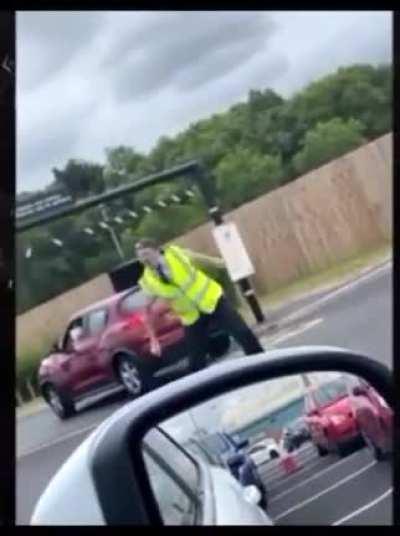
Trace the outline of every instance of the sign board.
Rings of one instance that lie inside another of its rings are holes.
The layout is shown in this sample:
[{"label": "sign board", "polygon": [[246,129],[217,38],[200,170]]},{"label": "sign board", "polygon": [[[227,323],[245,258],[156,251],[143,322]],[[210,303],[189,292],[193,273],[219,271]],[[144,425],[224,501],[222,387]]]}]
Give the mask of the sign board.
[{"label": "sign board", "polygon": [[16,217],[18,220],[41,214],[47,214],[55,212],[61,208],[73,205],[73,200],[71,196],[67,194],[54,194],[31,201],[23,202],[17,202],[16,213]]},{"label": "sign board", "polygon": [[235,223],[225,223],[214,228],[212,232],[218,248],[226,264],[231,280],[235,282],[239,280],[253,275],[255,271],[239,233]]}]

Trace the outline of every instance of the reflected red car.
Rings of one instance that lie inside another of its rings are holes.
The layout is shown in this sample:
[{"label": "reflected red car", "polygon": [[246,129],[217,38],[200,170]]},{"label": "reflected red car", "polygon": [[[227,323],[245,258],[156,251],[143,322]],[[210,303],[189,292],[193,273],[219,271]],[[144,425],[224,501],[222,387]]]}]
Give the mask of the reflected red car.
[{"label": "reflected red car", "polygon": [[348,385],[343,376],[315,387],[310,387],[305,396],[305,421],[310,430],[311,439],[315,445],[320,456],[324,456],[330,453],[336,453],[340,456],[344,455],[349,446],[364,446],[364,440],[353,411],[352,399],[349,395]]},{"label": "reflected red car", "polygon": [[[188,356],[183,326],[180,320],[164,301],[157,300],[151,309],[152,323],[162,350],[161,356],[152,355],[150,348],[150,341],[144,321],[144,316],[149,299],[138,287],[122,293],[116,294],[79,312],[72,317],[66,330],[49,355],[41,363],[38,374],[38,380],[43,398],[59,418],[66,419],[76,412],[76,403],[90,396],[107,394],[117,388],[123,387],[131,396],[136,397],[156,386],[155,376]],[[227,352],[230,346],[230,336],[211,325],[208,330],[209,344],[209,356],[216,358]]]}]

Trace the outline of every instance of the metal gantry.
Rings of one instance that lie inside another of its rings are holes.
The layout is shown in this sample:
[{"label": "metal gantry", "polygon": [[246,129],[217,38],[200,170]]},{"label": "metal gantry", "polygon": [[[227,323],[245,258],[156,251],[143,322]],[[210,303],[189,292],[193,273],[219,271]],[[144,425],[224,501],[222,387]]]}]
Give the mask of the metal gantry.
[{"label": "metal gantry", "polygon": [[[207,207],[209,215],[216,226],[224,223],[222,211],[218,203],[214,183],[201,162],[197,161],[191,161],[185,164],[151,175],[140,180],[136,180],[133,176],[131,183],[78,202],[70,206],[63,207],[49,214],[44,214],[31,218],[17,219],[16,226],[17,233],[20,234],[34,228],[86,211],[91,208],[99,206],[105,207],[105,203],[118,199],[127,195],[137,193],[143,190],[161,183],[169,182],[182,177],[190,177],[195,185],[199,188]],[[242,294],[250,307],[257,322],[261,323],[266,320],[251,284],[247,277],[237,282]],[[99,224],[103,229],[108,230],[121,258],[125,258],[122,249],[110,224],[104,219]],[[164,208],[168,204],[166,200],[159,200],[152,206],[145,205],[142,209],[147,214],[158,208]],[[176,194],[169,196],[174,203],[181,202],[181,198]],[[131,210],[127,212],[131,218],[137,218],[139,214]],[[191,198],[195,195],[192,189],[186,189],[186,195]],[[52,241],[57,245],[57,241],[63,243],[58,239],[53,237]],[[87,227],[85,233],[91,234]]]}]

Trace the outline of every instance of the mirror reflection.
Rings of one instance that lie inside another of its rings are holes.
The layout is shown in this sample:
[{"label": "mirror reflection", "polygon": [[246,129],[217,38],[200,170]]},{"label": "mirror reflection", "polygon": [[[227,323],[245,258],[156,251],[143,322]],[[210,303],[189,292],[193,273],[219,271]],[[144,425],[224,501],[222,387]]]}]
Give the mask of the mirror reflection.
[{"label": "mirror reflection", "polygon": [[143,442],[143,453],[151,487],[162,518],[165,524],[237,524],[314,525],[392,525],[392,438],[393,410],[369,383],[358,377],[337,372],[290,376],[254,384],[211,399],[165,421],[148,433]]}]

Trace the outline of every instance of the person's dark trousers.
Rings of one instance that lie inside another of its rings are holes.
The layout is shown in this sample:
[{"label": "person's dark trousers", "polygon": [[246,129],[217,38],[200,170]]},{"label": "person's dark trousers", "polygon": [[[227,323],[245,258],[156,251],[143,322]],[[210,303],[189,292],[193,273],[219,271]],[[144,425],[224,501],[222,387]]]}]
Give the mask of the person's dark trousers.
[{"label": "person's dark trousers", "polygon": [[220,329],[230,334],[242,348],[246,355],[250,355],[265,352],[258,339],[239,314],[223,295],[222,295],[214,312],[210,314],[202,314],[197,322],[191,325],[185,327],[186,341],[188,347],[190,363],[190,367],[192,371],[200,370],[206,365],[207,347],[208,340],[207,335],[207,329],[211,320]]}]

